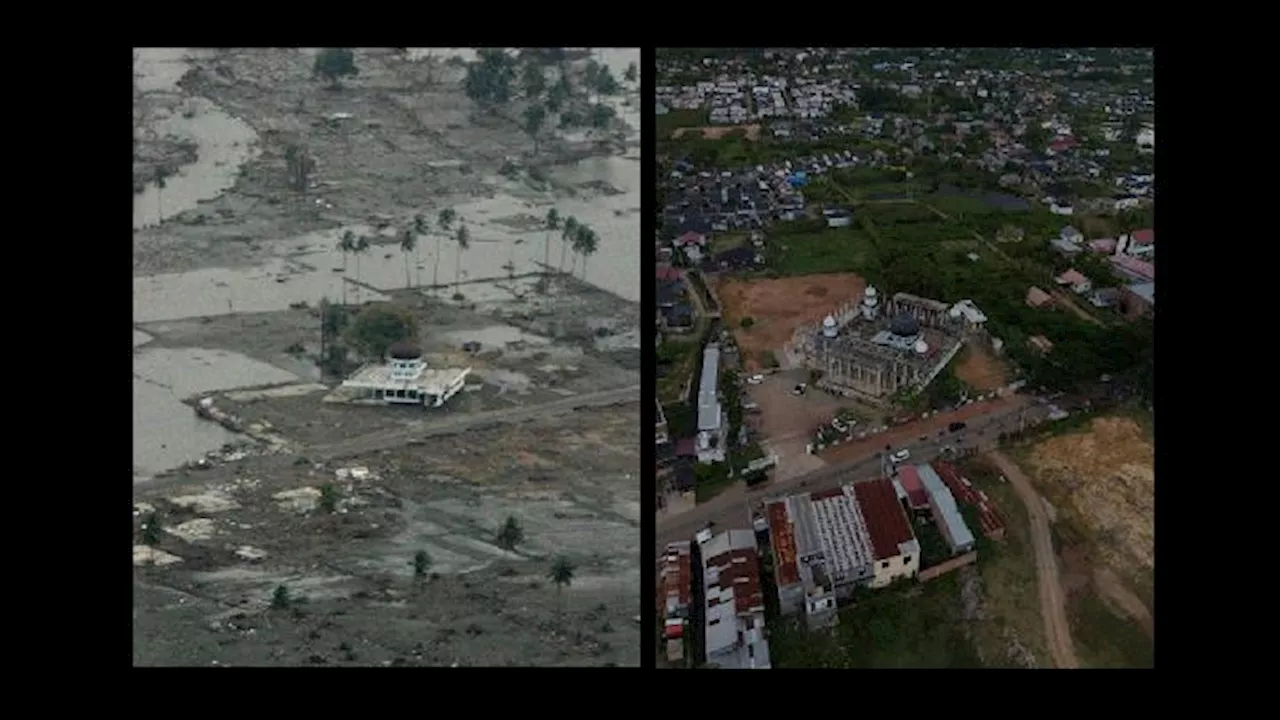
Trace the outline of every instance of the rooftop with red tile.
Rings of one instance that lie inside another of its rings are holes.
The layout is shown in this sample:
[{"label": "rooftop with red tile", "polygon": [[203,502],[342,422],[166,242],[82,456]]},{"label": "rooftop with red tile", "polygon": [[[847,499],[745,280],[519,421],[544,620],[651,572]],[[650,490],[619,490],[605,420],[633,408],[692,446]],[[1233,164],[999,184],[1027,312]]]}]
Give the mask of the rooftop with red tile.
[{"label": "rooftop with red tile", "polygon": [[957,502],[973,506],[978,509],[982,532],[989,537],[1006,529],[1006,524],[995,505],[977,489],[962,480],[962,475],[956,467],[944,461],[935,461],[931,466],[952,493]]},{"label": "rooftop with red tile", "polygon": [[777,572],[777,581],[780,586],[792,585],[800,580],[796,560],[796,553],[794,533],[785,503],[780,500],[766,505],[766,512],[770,529],[770,535],[774,556],[774,562]]},{"label": "rooftop with red tile", "polygon": [[759,561],[757,551],[750,549],[735,549],[708,559],[708,566],[719,567],[719,577],[718,586],[722,589],[730,589],[733,595],[736,613],[743,614],[763,606],[763,593],[761,589],[759,575]]},{"label": "rooftop with red tile", "polygon": [[908,465],[899,468],[898,480],[908,497],[909,505],[913,508],[924,508],[929,506],[927,493],[915,467]]},{"label": "rooftop with red tile", "polygon": [[900,505],[891,481],[887,477],[874,480],[855,484],[853,488],[870,536],[872,547],[878,561],[900,555],[899,545],[915,538],[904,511]]}]

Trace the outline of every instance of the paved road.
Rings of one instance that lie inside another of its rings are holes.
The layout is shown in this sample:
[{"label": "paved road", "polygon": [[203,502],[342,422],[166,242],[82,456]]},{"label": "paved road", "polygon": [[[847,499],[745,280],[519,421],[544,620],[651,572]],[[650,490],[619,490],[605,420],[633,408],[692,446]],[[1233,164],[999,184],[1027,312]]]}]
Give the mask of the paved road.
[{"label": "paved road", "polygon": [[516,423],[558,415],[576,410],[640,401],[640,385],[626,387],[578,395],[542,404],[450,416],[420,425],[397,430],[372,433],[331,444],[312,446],[299,451],[308,457],[325,461],[397,447],[427,438],[455,434],[466,430],[501,424]]},{"label": "paved road", "polygon": [[[716,530],[750,527],[751,511],[767,500],[804,491],[812,492],[837,486],[853,479],[870,479],[878,476],[882,460],[874,455],[882,446],[868,445],[864,455],[788,480],[766,484],[749,491],[740,482],[711,500],[683,513],[672,516],[661,516],[657,519],[655,537],[659,553],[671,542],[690,539],[709,523],[714,523]],[[911,462],[929,461],[938,458],[944,445],[961,447],[994,447],[999,433],[1018,429],[1019,423],[1044,410],[1034,405],[997,406],[990,414],[969,418],[964,432],[939,437],[936,429],[926,441],[918,440],[919,432],[907,436],[913,440],[895,446],[894,450],[905,447],[911,451]],[[902,427],[910,430],[913,424]]]},{"label": "paved road", "polygon": [[1045,625],[1046,637],[1055,667],[1062,669],[1074,669],[1079,667],[1071,636],[1064,595],[1060,582],[1049,522],[1043,501],[1019,467],[997,451],[992,451],[989,456],[1013,487],[1026,507],[1030,523],[1033,548],[1037,569],[1041,610]]}]

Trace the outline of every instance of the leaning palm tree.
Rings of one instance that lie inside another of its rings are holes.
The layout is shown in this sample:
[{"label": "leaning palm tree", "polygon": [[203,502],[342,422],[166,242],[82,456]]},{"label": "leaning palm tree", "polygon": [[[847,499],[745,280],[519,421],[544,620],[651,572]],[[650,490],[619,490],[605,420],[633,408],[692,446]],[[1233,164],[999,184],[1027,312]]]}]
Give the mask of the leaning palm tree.
[{"label": "leaning palm tree", "polygon": [[576,240],[574,251],[582,256],[582,278],[585,282],[586,276],[587,259],[598,250],[598,236],[593,229],[588,227],[582,228]]},{"label": "leaning palm tree", "polygon": [[455,256],[455,295],[460,294],[460,281],[461,261],[462,253],[469,249],[470,234],[465,224],[458,227],[455,237],[455,241],[457,245],[457,252]]},{"label": "leaning palm tree", "polygon": [[158,213],[157,224],[163,224],[163,209],[162,198],[163,192],[166,187],[166,182],[165,177],[161,168],[156,167],[154,171],[154,181],[157,191],[157,201]]},{"label": "leaning palm tree", "polygon": [[572,240],[576,237],[577,229],[579,226],[579,222],[574,216],[569,216],[564,222],[561,231],[561,254],[559,266],[559,271],[563,272],[566,257],[566,253]]},{"label": "leaning palm tree", "polygon": [[424,215],[416,214],[413,219],[412,231],[415,235],[414,247],[415,279],[415,285],[420,286],[420,247],[417,241],[421,237],[427,234],[429,230],[428,222]]},{"label": "leaning palm tree", "polygon": [[[439,213],[437,217],[437,223],[442,233],[447,234],[451,231],[452,224],[456,218],[456,212],[451,208],[444,208]],[[437,234],[433,272],[433,289],[439,286],[438,279],[438,271],[441,247],[441,234]]]},{"label": "leaning palm tree", "polygon": [[357,298],[359,298],[361,278],[361,257],[370,250],[371,244],[367,236],[361,236],[356,239],[353,250],[356,260],[356,286]]},{"label": "leaning palm tree", "polygon": [[553,207],[548,212],[544,220],[544,226],[547,231],[546,240],[544,248],[544,269],[549,269],[549,258],[551,234],[560,228],[561,220],[558,210]]},{"label": "leaning palm tree", "polygon": [[347,303],[347,272],[348,264],[347,262],[348,254],[354,253],[357,244],[355,234],[349,230],[343,233],[340,240],[337,245],[337,249],[342,253],[343,261],[342,288],[342,303],[345,307]]},{"label": "leaning palm tree", "polygon": [[574,578],[575,569],[571,562],[564,556],[558,556],[554,562],[548,573],[548,578],[556,585],[558,600],[563,613],[563,588],[571,585]]},{"label": "leaning palm tree", "polygon": [[402,256],[404,263],[406,282],[406,289],[412,286],[409,264],[409,254],[415,251],[416,247],[416,237],[412,228],[406,228],[401,231],[399,246],[402,252]]}]

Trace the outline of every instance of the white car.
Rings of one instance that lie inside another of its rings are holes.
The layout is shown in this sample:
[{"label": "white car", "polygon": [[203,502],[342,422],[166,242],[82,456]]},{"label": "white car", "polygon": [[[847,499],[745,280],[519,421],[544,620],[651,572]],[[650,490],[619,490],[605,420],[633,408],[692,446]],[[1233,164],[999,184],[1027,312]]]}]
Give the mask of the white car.
[{"label": "white car", "polygon": [[910,458],[909,450],[903,449],[890,455],[890,460],[895,464],[904,462]]},{"label": "white car", "polygon": [[761,384],[764,380],[764,376],[760,374],[756,374],[747,378],[747,383],[753,385],[757,385]]}]

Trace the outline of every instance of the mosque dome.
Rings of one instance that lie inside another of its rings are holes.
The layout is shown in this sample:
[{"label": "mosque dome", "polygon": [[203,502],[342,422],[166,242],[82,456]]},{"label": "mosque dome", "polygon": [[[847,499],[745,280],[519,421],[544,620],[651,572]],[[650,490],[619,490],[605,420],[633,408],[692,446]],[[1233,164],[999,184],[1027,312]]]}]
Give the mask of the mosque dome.
[{"label": "mosque dome", "polygon": [[420,348],[411,342],[405,341],[400,341],[392,344],[387,351],[388,357],[394,360],[415,360],[422,358],[422,352]]},{"label": "mosque dome", "polygon": [[907,313],[903,313],[894,318],[890,325],[890,331],[895,335],[902,337],[911,337],[920,334],[920,327],[918,322],[914,317]]},{"label": "mosque dome", "polygon": [[914,345],[914,349],[917,354],[924,355],[928,353],[929,349],[928,344],[922,339],[917,341]]}]

